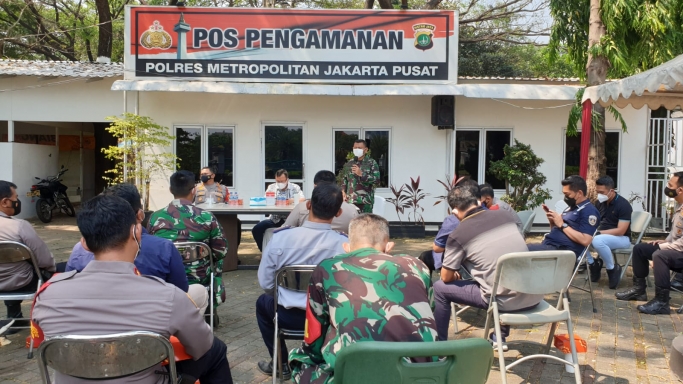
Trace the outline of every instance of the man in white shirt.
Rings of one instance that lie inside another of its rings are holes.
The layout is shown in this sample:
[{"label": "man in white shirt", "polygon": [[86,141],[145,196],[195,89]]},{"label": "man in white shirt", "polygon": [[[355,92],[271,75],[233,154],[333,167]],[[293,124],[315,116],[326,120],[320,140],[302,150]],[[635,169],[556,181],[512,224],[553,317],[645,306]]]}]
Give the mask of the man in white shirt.
[{"label": "man in white shirt", "polygon": [[[337,185],[330,183],[322,183],[313,190],[311,199],[305,203],[310,211],[308,220],[300,227],[276,230],[271,240],[267,243],[258,271],[258,280],[260,285],[266,292],[259,297],[256,303],[256,317],[262,337],[271,357],[274,352],[274,298],[270,293],[274,288],[276,271],[288,265],[317,265],[323,260],[344,253],[343,244],[348,241],[347,236],[331,229],[332,219],[341,215],[342,192]],[[282,289],[278,289],[278,312],[279,326],[287,329],[304,330],[306,316],[305,311],[307,300],[307,294]],[[258,362],[258,369],[265,374],[270,375],[274,374],[271,360]],[[291,375],[286,360],[281,368],[286,379]],[[288,356],[285,344],[283,340],[280,344],[281,356]]]},{"label": "man in white shirt", "polygon": [[[289,203],[297,203],[305,197],[299,185],[289,182],[288,173],[285,169],[281,169],[275,172],[276,183],[269,185],[266,190],[266,193],[275,192],[276,199],[284,197]],[[278,215],[270,215],[269,217],[255,225],[252,230],[252,234],[257,245],[260,251],[263,251],[262,247],[264,235],[267,229],[281,227],[284,223],[286,218]]]}]

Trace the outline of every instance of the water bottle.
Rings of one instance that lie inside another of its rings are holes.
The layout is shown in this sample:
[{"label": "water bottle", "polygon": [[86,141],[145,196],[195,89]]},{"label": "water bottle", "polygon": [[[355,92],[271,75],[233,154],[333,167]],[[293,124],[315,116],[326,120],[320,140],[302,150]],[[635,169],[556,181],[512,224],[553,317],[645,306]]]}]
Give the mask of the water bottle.
[{"label": "water bottle", "polygon": [[209,206],[212,206],[214,202],[214,197],[213,193],[208,193],[207,202]]},{"label": "water bottle", "polygon": [[276,205],[275,193],[273,192],[267,192],[266,195],[266,205],[268,206],[272,206]]}]

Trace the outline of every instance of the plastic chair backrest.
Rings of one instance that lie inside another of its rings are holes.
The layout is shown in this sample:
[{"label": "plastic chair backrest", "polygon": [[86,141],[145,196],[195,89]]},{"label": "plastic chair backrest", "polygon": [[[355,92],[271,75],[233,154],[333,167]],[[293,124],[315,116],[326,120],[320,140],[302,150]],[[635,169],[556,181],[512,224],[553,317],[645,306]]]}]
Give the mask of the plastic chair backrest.
[{"label": "plastic chair backrest", "polygon": [[[9,241],[0,241],[0,264],[21,262],[23,261],[27,261],[31,262],[34,268],[34,271],[39,277],[42,276],[35,256],[29,247],[19,242]],[[38,283],[42,284],[42,280]]]},{"label": "plastic chair backrest", "polygon": [[173,378],[177,378],[173,348],[169,340],[163,336],[152,332],[139,331],[125,333],[95,336],[81,336],[67,335],[48,338],[41,343],[38,351],[41,374],[49,379],[48,366],[61,373],[70,376],[85,379],[108,379],[130,375],[143,371],[160,363],[166,359],[170,362],[168,366]]},{"label": "plastic chair backrest", "polygon": [[576,254],[570,250],[557,251],[519,252],[504,255],[497,260],[495,286],[499,285],[503,287],[520,293],[535,294],[548,294],[565,291],[570,281],[576,261]]},{"label": "plastic chair backrest", "polygon": [[386,200],[384,197],[375,195],[374,199],[373,212],[371,213],[384,217],[385,211]]},{"label": "plastic chair backrest", "polygon": [[178,250],[183,260],[183,264],[188,264],[204,259],[208,257],[213,266],[213,261],[211,249],[206,243],[200,242],[177,242],[173,244]]},{"label": "plastic chair backrest", "polygon": [[529,210],[525,211],[517,212],[517,214],[520,219],[523,225],[523,234],[527,234],[530,230],[536,215],[535,211],[531,210]]},{"label": "plastic chair backrest", "polygon": [[[334,373],[334,381],[341,384],[354,383],[391,384],[406,384],[411,383],[428,384],[482,384],[487,381],[493,360],[493,351],[488,341],[479,338],[433,342],[388,342],[368,341],[358,342],[342,348],[337,355]],[[430,357],[438,356],[445,357],[436,361],[412,363],[405,357]]]},{"label": "plastic chair backrest", "polygon": [[638,233],[638,237],[632,242],[634,245],[640,243],[641,240],[648,227],[652,217],[651,213],[643,211],[633,212],[632,214],[630,226],[631,232]]}]

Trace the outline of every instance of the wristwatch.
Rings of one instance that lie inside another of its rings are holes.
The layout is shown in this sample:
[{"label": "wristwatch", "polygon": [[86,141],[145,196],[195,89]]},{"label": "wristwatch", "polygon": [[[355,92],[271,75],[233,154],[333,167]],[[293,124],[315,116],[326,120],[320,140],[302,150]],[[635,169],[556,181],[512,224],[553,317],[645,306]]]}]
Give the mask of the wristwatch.
[{"label": "wristwatch", "polygon": [[560,228],[563,232],[568,226],[569,225],[565,222],[563,222],[562,226]]}]

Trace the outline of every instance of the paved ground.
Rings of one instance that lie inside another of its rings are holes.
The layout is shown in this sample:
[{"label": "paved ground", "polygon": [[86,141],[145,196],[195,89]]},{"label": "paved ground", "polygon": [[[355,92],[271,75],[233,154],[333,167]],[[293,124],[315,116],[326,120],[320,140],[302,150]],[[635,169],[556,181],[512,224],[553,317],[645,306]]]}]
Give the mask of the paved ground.
[{"label": "paved ground", "polygon": [[[678,382],[668,371],[668,353],[672,339],[683,331],[682,317],[674,312],[671,316],[649,316],[639,314],[635,308],[636,304],[616,301],[613,290],[608,290],[604,276],[594,293],[598,312],[592,313],[589,295],[577,291],[573,292],[570,306],[576,334],[588,341],[588,352],[579,356],[585,383],[661,383]],[[258,361],[267,357],[256,323],[254,304],[260,292],[256,279],[256,271],[239,270],[224,275],[229,300],[218,308],[221,323],[215,334],[228,345],[228,357],[236,383],[266,383],[270,378],[260,374],[256,367]],[[12,343],[0,348],[0,383],[40,383],[36,361],[27,359],[24,343],[28,330],[8,337]],[[72,218],[58,218],[50,225],[36,224],[36,229],[49,245],[58,261],[66,260],[72,247],[80,236]],[[573,376],[564,372],[564,366],[550,362],[544,364],[539,361],[520,364],[508,376],[509,383],[573,383]],[[453,339],[483,336],[484,311],[468,310],[459,320],[460,333],[450,332]],[[549,326],[514,328],[509,340],[523,340],[538,343],[543,341]],[[423,241],[409,240],[399,241],[397,249],[415,255],[430,245],[430,238]],[[521,352],[538,351],[538,344],[524,344],[521,348],[511,343],[509,352],[505,353],[506,361],[511,362],[519,357]],[[253,241],[246,234],[242,241],[245,259],[255,256]],[[501,379],[496,358],[488,383],[500,383]],[[683,297],[674,294],[671,305],[678,306],[683,304]],[[566,333],[566,327],[561,327],[558,333]],[[26,302],[25,314],[29,307]],[[4,317],[4,307],[0,313]],[[627,281],[622,287],[630,285]]]}]

